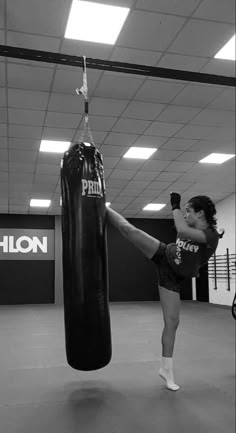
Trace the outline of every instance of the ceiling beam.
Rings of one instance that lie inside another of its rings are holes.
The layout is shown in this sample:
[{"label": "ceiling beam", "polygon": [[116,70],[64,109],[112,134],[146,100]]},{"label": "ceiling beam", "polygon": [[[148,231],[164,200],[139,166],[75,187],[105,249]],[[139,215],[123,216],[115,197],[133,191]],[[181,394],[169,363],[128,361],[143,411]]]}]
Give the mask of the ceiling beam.
[{"label": "ceiling beam", "polygon": [[[171,69],[135,64],[88,58],[86,56],[86,67],[88,68],[121,73],[148,76],[193,82],[235,87],[236,85],[236,80],[234,77],[209,74],[180,70]],[[42,62],[60,64],[71,66],[79,67],[83,68],[84,64],[84,60],[83,56],[75,56],[58,53],[27,49],[4,45],[0,45],[0,56]]]}]

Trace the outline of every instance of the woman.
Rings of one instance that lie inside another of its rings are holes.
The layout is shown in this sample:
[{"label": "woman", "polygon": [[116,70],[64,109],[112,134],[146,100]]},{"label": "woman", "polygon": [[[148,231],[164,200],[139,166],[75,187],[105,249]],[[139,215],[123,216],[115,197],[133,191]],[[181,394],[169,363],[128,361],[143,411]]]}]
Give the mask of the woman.
[{"label": "woman", "polygon": [[171,193],[170,198],[177,235],[176,243],[166,244],[151,236],[129,223],[128,221],[115,211],[108,207],[107,212],[108,219],[111,224],[119,230],[121,234],[137,247],[149,259],[155,264],[157,269],[160,300],[163,312],[164,326],[162,337],[162,360],[159,372],[160,377],[166,381],[167,388],[173,391],[177,391],[180,387],[174,383],[173,370],[173,355],[176,331],[179,325],[180,303],[180,294],[181,284],[186,278],[198,276],[200,267],[207,262],[214,253],[217,247],[219,238],[223,237],[224,230],[220,235],[216,229],[216,210],[214,204],[210,198],[206,196],[196,196],[189,200],[186,206],[186,214],[184,217],[180,209],[181,196],[177,193]]}]

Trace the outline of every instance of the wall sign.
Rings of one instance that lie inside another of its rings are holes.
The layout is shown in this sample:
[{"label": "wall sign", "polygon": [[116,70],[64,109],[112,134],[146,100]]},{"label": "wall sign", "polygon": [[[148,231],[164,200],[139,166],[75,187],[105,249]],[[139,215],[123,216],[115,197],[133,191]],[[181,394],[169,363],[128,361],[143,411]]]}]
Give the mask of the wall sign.
[{"label": "wall sign", "polygon": [[26,229],[8,229],[0,229],[0,260],[54,260],[54,230]]}]

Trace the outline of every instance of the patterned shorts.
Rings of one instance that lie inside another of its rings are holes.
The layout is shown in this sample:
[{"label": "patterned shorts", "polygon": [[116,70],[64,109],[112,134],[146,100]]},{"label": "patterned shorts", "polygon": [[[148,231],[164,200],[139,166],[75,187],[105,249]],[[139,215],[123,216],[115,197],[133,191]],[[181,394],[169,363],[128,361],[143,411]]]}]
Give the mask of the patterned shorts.
[{"label": "patterned shorts", "polygon": [[182,283],[185,279],[184,277],[177,274],[174,271],[171,267],[168,261],[166,254],[167,244],[160,242],[160,245],[157,251],[151,259],[155,263],[157,271],[158,279],[158,284],[168,290],[180,293]]}]

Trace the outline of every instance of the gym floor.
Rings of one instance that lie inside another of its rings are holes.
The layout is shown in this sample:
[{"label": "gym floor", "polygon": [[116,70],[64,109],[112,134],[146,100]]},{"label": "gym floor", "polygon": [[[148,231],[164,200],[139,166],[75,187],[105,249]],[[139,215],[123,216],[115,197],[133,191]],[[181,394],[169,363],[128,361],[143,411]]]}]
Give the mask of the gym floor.
[{"label": "gym floor", "polygon": [[182,305],[181,320],[177,334],[174,357],[175,382],[182,388],[177,392],[168,391],[158,373],[161,355],[162,312],[159,302],[117,303],[110,303],[113,355],[110,364],[101,370],[89,372],[76,371],[67,365],[65,352],[63,307],[51,305],[41,306],[0,306],[0,432],[6,433],[163,433],[233,433],[235,426],[235,324],[229,308],[218,307],[204,303],[183,301]]}]

